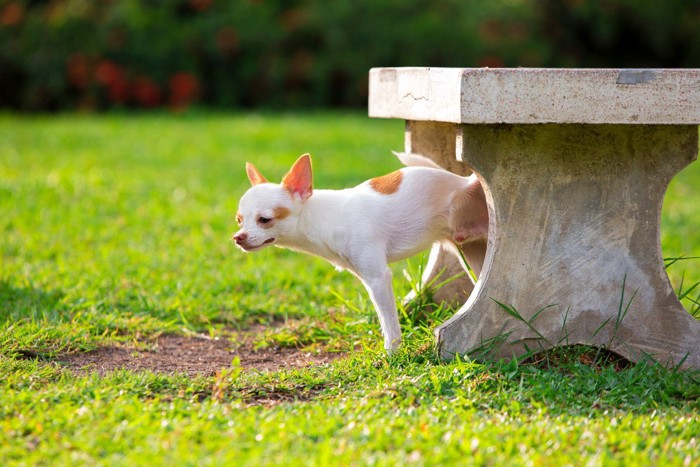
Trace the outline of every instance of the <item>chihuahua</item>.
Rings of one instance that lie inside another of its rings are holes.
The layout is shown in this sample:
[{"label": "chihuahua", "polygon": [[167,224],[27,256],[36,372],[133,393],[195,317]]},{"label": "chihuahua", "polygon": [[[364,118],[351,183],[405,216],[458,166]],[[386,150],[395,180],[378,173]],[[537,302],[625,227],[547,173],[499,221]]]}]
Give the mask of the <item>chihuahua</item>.
[{"label": "chihuahua", "polygon": [[484,192],[476,175],[462,177],[441,169],[426,166],[429,159],[416,155],[397,155],[404,163],[423,166],[406,167],[386,175],[371,179],[353,188],[341,190],[313,190],[312,165],[310,156],[306,154],[298,159],[279,184],[269,183],[253,164],[246,163],[246,172],[252,186],[241,198],[236,220],[241,229],[231,237],[238,247],[249,253],[272,245],[312,254],[326,259],[340,270],[347,269],[360,279],[367,290],[378,315],[386,349],[390,353],[401,346],[401,333],[392,285],[392,275],[387,263],[404,259],[424,250],[436,242],[454,246],[476,241],[484,241],[488,233],[488,211]]}]

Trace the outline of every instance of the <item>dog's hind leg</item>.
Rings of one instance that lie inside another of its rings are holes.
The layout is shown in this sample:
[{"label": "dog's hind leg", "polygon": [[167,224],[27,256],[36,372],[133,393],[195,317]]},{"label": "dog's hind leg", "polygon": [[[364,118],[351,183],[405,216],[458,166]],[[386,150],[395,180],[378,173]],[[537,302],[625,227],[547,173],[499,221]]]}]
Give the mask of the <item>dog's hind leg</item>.
[{"label": "dog's hind leg", "polygon": [[485,194],[476,176],[469,177],[470,182],[464,190],[454,193],[450,208],[450,222],[453,233],[453,241],[457,244],[473,241],[480,238],[486,238],[488,234],[489,223],[488,210]]}]

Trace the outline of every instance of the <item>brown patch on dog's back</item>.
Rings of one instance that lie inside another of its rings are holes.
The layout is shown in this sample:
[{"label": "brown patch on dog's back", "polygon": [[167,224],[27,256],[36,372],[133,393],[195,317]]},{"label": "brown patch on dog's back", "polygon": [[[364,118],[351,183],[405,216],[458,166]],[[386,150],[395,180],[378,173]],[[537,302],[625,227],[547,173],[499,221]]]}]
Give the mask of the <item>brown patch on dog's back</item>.
[{"label": "brown patch on dog's back", "polygon": [[275,220],[280,220],[284,219],[290,215],[291,214],[290,210],[284,207],[278,207],[273,210],[273,215]]},{"label": "brown patch on dog's back", "polygon": [[389,195],[397,192],[402,181],[403,173],[399,170],[398,170],[386,175],[374,178],[370,180],[370,185],[372,189],[382,194]]}]

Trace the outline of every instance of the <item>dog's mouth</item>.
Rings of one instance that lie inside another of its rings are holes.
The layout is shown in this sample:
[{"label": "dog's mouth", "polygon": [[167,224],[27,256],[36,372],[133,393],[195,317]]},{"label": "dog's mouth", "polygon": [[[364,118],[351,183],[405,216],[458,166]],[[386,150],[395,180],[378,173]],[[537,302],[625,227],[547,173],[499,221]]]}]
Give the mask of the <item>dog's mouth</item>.
[{"label": "dog's mouth", "polygon": [[244,243],[238,244],[239,247],[245,251],[248,252],[256,251],[274,243],[275,242],[275,238],[273,237],[266,240],[260,244],[258,245],[250,245],[246,243]]}]

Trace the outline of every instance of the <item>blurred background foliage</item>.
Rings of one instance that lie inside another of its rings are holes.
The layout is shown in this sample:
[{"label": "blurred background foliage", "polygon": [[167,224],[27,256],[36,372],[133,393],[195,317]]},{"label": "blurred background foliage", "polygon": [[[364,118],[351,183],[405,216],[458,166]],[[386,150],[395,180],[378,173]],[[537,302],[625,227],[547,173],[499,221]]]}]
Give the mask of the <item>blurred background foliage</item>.
[{"label": "blurred background foliage", "polygon": [[700,67],[700,0],[175,0],[0,0],[0,107],[32,111],[71,109],[88,110],[164,107],[179,111],[195,104],[213,107],[366,107],[368,69],[375,66],[544,67]]}]

